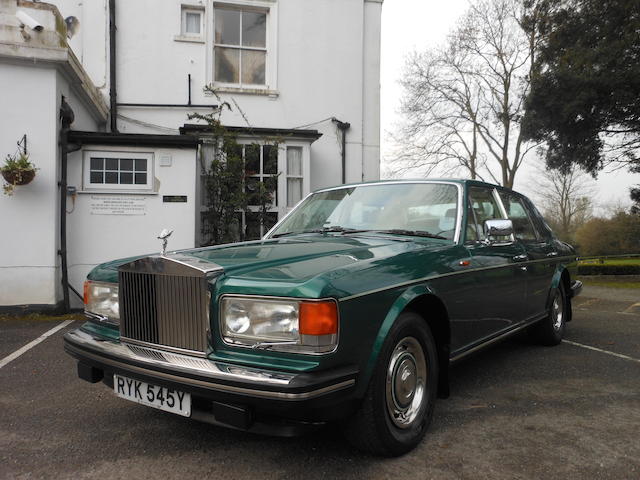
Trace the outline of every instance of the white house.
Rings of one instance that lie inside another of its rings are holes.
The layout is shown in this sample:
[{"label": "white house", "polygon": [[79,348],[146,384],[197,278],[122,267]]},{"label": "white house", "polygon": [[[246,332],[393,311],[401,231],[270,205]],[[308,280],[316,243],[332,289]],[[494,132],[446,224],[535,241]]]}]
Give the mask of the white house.
[{"label": "white house", "polygon": [[[13,196],[0,195],[2,229],[0,255],[0,310],[21,306],[59,306],[65,302],[66,271],[71,289],[79,292],[89,269],[106,260],[158,251],[157,233],[165,227],[174,230],[169,249],[186,248],[201,244],[202,199],[199,158],[207,159],[214,147],[207,142],[207,129],[187,117],[194,112],[205,114],[225,102],[232,107],[221,114],[224,125],[237,132],[240,144],[269,144],[265,139],[278,137],[277,165],[265,161],[269,147],[244,147],[245,162],[251,162],[255,179],[277,174],[277,193],[269,221],[273,223],[309,191],[329,185],[378,179],[380,127],[379,98],[381,0],[90,0],[54,0],[50,4],[20,0],[0,0],[0,153],[3,157],[25,147],[39,170],[31,184],[17,187]],[[63,95],[76,116],[67,133],[59,116]],[[242,217],[249,236],[258,236],[266,230],[249,214]],[[43,28],[32,28],[23,13]],[[210,84],[218,96],[203,90]]]}]

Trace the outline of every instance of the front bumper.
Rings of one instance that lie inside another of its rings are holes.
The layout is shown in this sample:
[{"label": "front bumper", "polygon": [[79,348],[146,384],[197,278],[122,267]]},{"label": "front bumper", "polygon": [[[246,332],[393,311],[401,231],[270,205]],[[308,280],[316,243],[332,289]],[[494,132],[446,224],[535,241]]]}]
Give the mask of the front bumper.
[{"label": "front bumper", "polygon": [[[64,350],[78,360],[78,373],[81,378],[94,383],[101,380],[113,388],[113,374],[118,374],[176,390],[190,392],[195,401],[192,418],[216,424],[262,433],[293,435],[309,426],[328,422],[349,414],[355,404],[353,393],[357,375],[357,368],[349,367],[328,371],[307,373],[294,373],[248,367],[179,354],[149,347],[116,342],[96,336],[81,329],[68,332],[64,338]],[[227,407],[243,412],[240,416],[226,416]]]}]

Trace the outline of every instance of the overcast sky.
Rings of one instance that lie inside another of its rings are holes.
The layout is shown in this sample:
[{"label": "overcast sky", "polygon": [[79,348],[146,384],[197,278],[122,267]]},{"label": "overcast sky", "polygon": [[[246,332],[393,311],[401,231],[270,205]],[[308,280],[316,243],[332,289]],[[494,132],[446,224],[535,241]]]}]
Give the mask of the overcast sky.
[{"label": "overcast sky", "polygon": [[[385,0],[382,12],[382,62],[381,85],[381,103],[383,174],[385,161],[390,159],[390,142],[388,132],[393,131],[398,118],[397,111],[402,92],[398,82],[406,54],[415,49],[422,50],[432,47],[444,42],[447,34],[468,5],[468,0],[447,0],[443,1],[423,0]],[[593,200],[601,207],[620,203],[630,205],[628,190],[629,186],[640,183],[640,174],[633,175],[623,169],[612,173],[601,172],[596,183],[597,197]],[[534,197],[530,180],[533,174],[532,168],[518,171],[515,188]]]}]

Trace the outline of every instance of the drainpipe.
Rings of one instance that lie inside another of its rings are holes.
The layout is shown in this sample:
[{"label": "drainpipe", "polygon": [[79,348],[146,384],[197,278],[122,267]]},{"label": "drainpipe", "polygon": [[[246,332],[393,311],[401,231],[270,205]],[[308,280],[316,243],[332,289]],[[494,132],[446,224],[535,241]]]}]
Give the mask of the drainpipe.
[{"label": "drainpipe", "polygon": [[350,123],[341,121],[333,117],[332,120],[336,125],[338,129],[342,132],[342,150],[341,154],[342,160],[342,184],[346,184],[346,131],[351,127]]},{"label": "drainpipe", "polygon": [[60,111],[61,126],[59,142],[61,149],[61,169],[60,180],[58,184],[60,189],[60,249],[58,252],[61,258],[61,270],[63,293],[63,303],[64,313],[68,313],[70,309],[69,289],[67,255],[67,232],[66,225],[67,215],[66,211],[67,205],[66,201],[67,197],[67,158],[69,150],[67,134],[74,119],[74,112],[62,96]]},{"label": "drainpipe", "polygon": [[116,0],[109,0],[109,48],[110,64],[109,68],[110,76],[110,131],[116,133],[118,132],[117,123],[117,114],[118,110],[116,82],[117,77],[116,72],[116,4],[115,6]]}]

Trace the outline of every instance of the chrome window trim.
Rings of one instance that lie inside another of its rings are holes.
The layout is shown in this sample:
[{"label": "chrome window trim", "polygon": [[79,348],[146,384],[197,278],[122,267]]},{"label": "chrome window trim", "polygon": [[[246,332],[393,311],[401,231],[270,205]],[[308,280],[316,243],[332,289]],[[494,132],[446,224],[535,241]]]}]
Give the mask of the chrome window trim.
[{"label": "chrome window trim", "polygon": [[[286,350],[287,343],[280,344],[286,349],[278,349],[278,345],[274,343],[272,346],[277,348],[268,348],[270,352],[312,356],[319,356],[332,354],[338,349],[340,338],[340,329],[341,323],[339,303],[337,299],[329,297],[317,299],[309,298],[288,297],[256,295],[238,294],[221,294],[217,300],[218,324],[218,334],[223,343],[230,347],[236,347],[256,351],[255,345],[246,345],[227,342],[222,334],[223,328],[222,322],[223,322],[221,307],[222,303],[222,299],[227,297],[240,298],[251,300],[256,299],[279,301],[314,302],[320,302],[333,301],[336,305],[336,309],[338,317],[338,331],[336,335],[336,341],[335,346],[332,350],[324,352],[300,352],[293,350]],[[304,347],[304,345],[294,345]]]},{"label": "chrome window trim", "polygon": [[371,182],[336,186],[317,190],[308,194],[299,202],[262,237],[262,240],[270,240],[273,232],[304,202],[311,196],[315,194],[320,193],[348,188],[367,187],[379,185],[414,184],[439,184],[452,185],[456,187],[458,191],[456,229],[452,242],[459,245],[461,236],[462,222],[462,216],[461,207],[464,197],[464,191],[463,184],[457,182],[442,180],[397,180],[395,181]]}]

